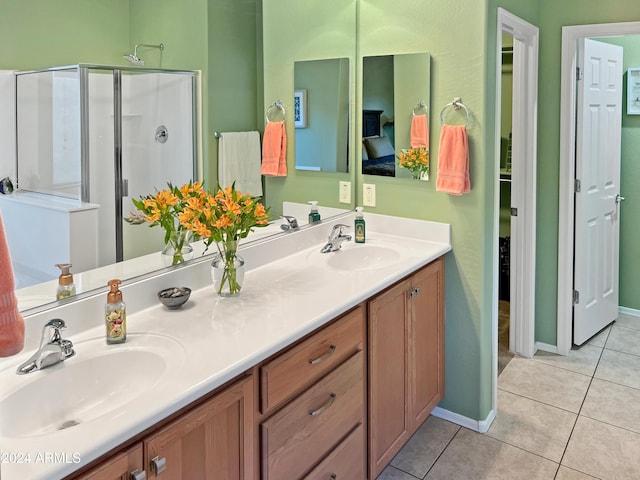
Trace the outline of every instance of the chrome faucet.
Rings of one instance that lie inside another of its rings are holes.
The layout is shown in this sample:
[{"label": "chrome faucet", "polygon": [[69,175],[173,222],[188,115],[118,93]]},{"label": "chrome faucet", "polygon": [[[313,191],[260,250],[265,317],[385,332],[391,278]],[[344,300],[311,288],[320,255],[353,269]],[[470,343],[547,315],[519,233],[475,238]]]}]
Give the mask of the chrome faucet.
[{"label": "chrome faucet", "polygon": [[282,230],[289,231],[297,230],[299,227],[297,220],[294,216],[284,215],[279,218],[285,219],[287,223],[286,224],[284,223],[280,226]]},{"label": "chrome faucet", "polygon": [[351,235],[343,235],[343,228],[349,228],[349,225],[339,224],[335,224],[328,238],[328,242],[321,250],[322,253],[334,252],[340,249],[343,242],[351,240]]},{"label": "chrome faucet", "polygon": [[37,351],[28,360],[18,367],[16,373],[22,375],[46,368],[63,361],[75,354],[72,342],[61,337],[60,330],[66,328],[65,322],[60,319],[52,319],[44,325],[40,345]]}]

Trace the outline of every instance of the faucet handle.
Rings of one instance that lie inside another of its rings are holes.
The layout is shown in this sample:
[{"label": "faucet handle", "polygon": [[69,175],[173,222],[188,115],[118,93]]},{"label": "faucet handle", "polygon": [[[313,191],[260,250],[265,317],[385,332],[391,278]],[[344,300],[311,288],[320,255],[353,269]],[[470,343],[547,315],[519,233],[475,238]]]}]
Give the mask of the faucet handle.
[{"label": "faucet handle", "polygon": [[299,228],[297,221],[297,219],[293,216],[285,215],[281,215],[283,216],[279,217],[287,221],[287,225],[281,225],[282,230],[294,230]]},{"label": "faucet handle", "polygon": [[51,327],[58,330],[66,328],[66,326],[65,322],[61,319],[55,318],[57,319],[52,319],[47,322],[44,326],[45,328],[47,327]]},{"label": "faucet handle", "polygon": [[330,238],[333,237],[342,235],[343,231],[343,228],[350,228],[350,226],[345,224],[337,224],[335,225],[334,225],[331,233]]},{"label": "faucet handle", "polygon": [[[60,332],[60,330],[67,328],[65,322],[61,319],[52,319],[45,324],[43,328],[41,342],[41,346],[47,343],[51,343],[58,342],[62,339]],[[48,334],[50,328],[52,329],[52,333]]]}]

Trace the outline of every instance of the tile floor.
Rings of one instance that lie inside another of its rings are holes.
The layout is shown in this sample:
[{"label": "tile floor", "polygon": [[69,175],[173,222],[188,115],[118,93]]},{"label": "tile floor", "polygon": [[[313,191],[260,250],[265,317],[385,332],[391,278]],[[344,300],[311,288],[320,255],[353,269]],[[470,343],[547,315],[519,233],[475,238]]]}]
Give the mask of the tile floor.
[{"label": "tile floor", "polygon": [[540,352],[533,359],[513,358],[498,378],[498,414],[487,434],[480,434],[433,416],[426,421],[377,479],[384,480],[446,479],[451,480],[547,480],[613,480],[640,479],[640,318],[621,315],[617,321],[581,348],[573,351],[566,357]]}]

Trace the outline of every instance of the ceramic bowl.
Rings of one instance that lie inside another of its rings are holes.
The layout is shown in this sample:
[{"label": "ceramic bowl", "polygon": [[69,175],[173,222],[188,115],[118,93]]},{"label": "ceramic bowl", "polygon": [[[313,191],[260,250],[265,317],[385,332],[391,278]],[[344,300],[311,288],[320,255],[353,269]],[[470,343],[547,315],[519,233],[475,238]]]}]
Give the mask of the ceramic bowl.
[{"label": "ceramic bowl", "polygon": [[187,287],[171,287],[162,290],[158,293],[158,297],[160,301],[163,305],[169,309],[177,309],[181,308],[184,303],[189,299],[191,293],[191,289]]}]

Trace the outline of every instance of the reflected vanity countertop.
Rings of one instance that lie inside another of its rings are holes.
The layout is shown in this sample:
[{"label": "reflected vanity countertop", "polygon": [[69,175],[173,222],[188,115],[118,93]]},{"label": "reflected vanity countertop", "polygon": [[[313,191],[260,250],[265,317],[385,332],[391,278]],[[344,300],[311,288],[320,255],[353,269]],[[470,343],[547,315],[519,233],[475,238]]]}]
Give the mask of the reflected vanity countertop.
[{"label": "reflected vanity countertop", "polygon": [[[446,224],[367,214],[367,244],[344,243],[342,252],[319,254],[333,225],[340,223],[352,225],[354,217],[352,211],[348,215],[255,245],[241,252],[251,269],[247,271],[240,297],[220,299],[205,279],[210,275],[206,261],[189,267],[193,271],[185,277],[177,278],[183,269],[168,273],[164,279],[150,279],[138,286],[151,298],[160,286],[172,281],[180,284],[186,278],[193,279],[191,298],[181,310],[168,310],[157,302],[140,309],[128,310],[128,349],[136,349],[136,343],[152,336],[163,336],[182,347],[167,352],[166,364],[183,367],[168,369],[164,378],[113,411],[96,416],[85,423],[51,433],[20,438],[4,436],[0,440],[2,451],[17,455],[30,455],[31,463],[5,463],[1,465],[2,480],[58,478],[74,471],[234,378],[419,268],[451,250],[450,226]],[[80,345],[105,335],[101,320],[104,298],[90,302],[53,313],[65,320],[69,327],[63,336]],[[46,317],[26,320],[29,330],[26,350],[18,356],[0,360],[0,403],[27,383],[53,373],[45,370],[24,376],[15,375],[15,367],[28,357]],[[60,461],[47,463],[34,461],[44,452],[58,453]],[[76,356],[51,369],[63,371],[74,362],[82,362],[83,352],[79,351]],[[125,303],[143,304],[132,298],[132,288],[123,292]],[[368,258],[366,265],[353,264],[354,268],[345,269],[349,261]],[[20,413],[0,411],[0,425],[4,424],[2,416],[14,416]],[[97,378],[114,373],[109,371],[95,371]],[[361,252],[373,252],[375,259],[361,256]]]},{"label": "reflected vanity countertop", "polygon": [[98,204],[83,202],[79,200],[52,195],[41,194],[34,192],[15,191],[7,195],[0,195],[0,201],[13,202],[19,204],[24,204],[49,210],[53,210],[65,212],[73,212],[77,211],[98,209],[100,207]]},{"label": "reflected vanity countertop", "polygon": [[[76,272],[72,270],[76,290],[78,294],[106,287],[108,280],[115,278],[127,280],[164,269],[166,266],[158,252],[82,272]],[[55,302],[55,298],[58,281],[57,277],[51,280],[26,287],[17,290],[18,306],[21,312]],[[256,228],[242,241],[243,245],[249,242],[259,241],[271,236],[284,233],[281,227],[284,221],[277,218],[264,227]],[[310,207],[307,203],[283,202],[283,215],[295,216],[300,226],[307,224],[307,218]],[[47,200],[50,196],[27,193],[14,194],[5,196],[0,195],[0,199],[5,198],[22,202],[37,202],[52,208]],[[343,209],[319,206],[319,211],[325,219],[338,215],[343,215],[349,211]],[[69,208],[80,208],[81,204],[88,208],[97,208],[97,205],[87,204],[59,197],[60,205]],[[191,244],[194,249],[194,259],[199,257],[206,251],[202,240]],[[214,253],[216,248],[212,245],[206,253]]]}]

